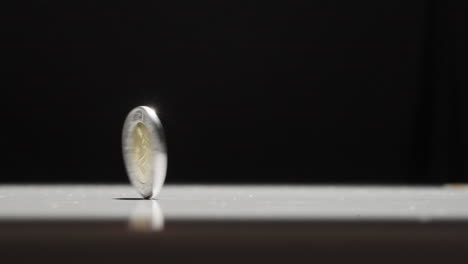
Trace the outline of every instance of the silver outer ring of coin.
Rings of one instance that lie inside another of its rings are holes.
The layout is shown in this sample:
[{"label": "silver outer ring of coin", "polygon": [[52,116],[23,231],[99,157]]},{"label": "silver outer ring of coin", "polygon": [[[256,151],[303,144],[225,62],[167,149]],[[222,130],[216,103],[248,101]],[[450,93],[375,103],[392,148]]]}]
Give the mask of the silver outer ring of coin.
[{"label": "silver outer ring of coin", "polygon": [[[141,195],[147,199],[155,199],[163,186],[166,174],[167,166],[167,154],[163,128],[161,123],[154,109],[147,106],[139,106],[130,111],[125,121],[122,134],[122,142],[123,154],[125,165],[130,181]],[[134,128],[140,123],[146,127],[152,142],[151,147],[152,156],[150,171],[150,178],[145,183],[139,180],[136,169],[137,169],[132,155],[135,155],[133,151],[134,146],[133,139]]]}]

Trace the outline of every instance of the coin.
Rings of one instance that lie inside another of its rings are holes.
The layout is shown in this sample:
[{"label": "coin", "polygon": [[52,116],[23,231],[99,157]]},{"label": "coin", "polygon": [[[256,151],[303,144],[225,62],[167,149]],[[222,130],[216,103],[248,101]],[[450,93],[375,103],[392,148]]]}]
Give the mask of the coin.
[{"label": "coin", "polygon": [[122,135],[122,142],[123,154],[125,165],[130,181],[140,194],[147,199],[155,199],[163,186],[166,174],[167,166],[167,155],[163,129],[160,121],[154,109],[147,106],[139,106],[130,111],[124,123]]}]

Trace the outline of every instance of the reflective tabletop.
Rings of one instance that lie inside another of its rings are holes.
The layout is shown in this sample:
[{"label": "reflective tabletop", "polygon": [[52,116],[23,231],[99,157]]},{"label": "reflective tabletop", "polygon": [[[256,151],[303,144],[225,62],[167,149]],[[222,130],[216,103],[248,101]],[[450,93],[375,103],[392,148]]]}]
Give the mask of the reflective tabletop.
[{"label": "reflective tabletop", "polygon": [[0,189],[0,221],[5,220],[129,220],[138,215],[156,218],[160,220],[271,220],[275,221],[288,220],[339,220],[356,221],[371,220],[375,221],[384,220],[438,221],[443,220],[468,221],[468,187],[454,185],[423,187],[348,186],[295,186],[273,185],[268,186],[238,185],[166,185],[157,200],[142,200],[130,185],[2,185]]},{"label": "reflective tabletop", "polygon": [[[288,261],[289,254],[339,261],[349,257],[358,257],[365,253],[371,262],[381,254],[391,252],[396,257],[404,253],[416,253],[410,260],[423,256],[428,262],[449,256],[456,257],[468,246],[468,188],[463,185],[423,186],[342,186],[308,185],[165,185],[157,200],[143,200],[130,185],[105,185],[0,185],[0,247],[7,252],[5,259],[30,261],[33,256],[60,256],[85,251],[94,256],[106,255],[116,263],[132,261],[133,258],[190,261],[189,254],[201,254],[205,261],[216,262],[227,254],[232,254],[224,262],[238,262],[241,257],[234,252],[250,253],[252,260],[265,259],[271,262]],[[77,259],[86,256],[78,253]]]}]

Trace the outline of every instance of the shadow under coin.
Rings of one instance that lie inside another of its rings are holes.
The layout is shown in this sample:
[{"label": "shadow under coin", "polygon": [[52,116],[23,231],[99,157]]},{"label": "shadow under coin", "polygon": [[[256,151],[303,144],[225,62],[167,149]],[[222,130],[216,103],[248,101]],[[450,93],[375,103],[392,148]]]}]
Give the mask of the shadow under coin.
[{"label": "shadow under coin", "polygon": [[114,198],[112,199],[117,200],[132,201],[142,201],[147,200],[149,199],[141,198]]}]

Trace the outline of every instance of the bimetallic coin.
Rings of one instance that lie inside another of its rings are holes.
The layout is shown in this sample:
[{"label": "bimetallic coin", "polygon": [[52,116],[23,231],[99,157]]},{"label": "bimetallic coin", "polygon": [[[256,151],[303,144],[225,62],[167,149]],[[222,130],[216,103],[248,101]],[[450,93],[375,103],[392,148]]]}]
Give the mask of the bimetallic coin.
[{"label": "bimetallic coin", "polygon": [[139,106],[130,111],[125,121],[122,135],[123,153],[125,164],[130,181],[144,198],[151,199],[155,198],[161,189],[165,179],[167,164],[167,155],[162,125],[154,109],[147,106]]}]

